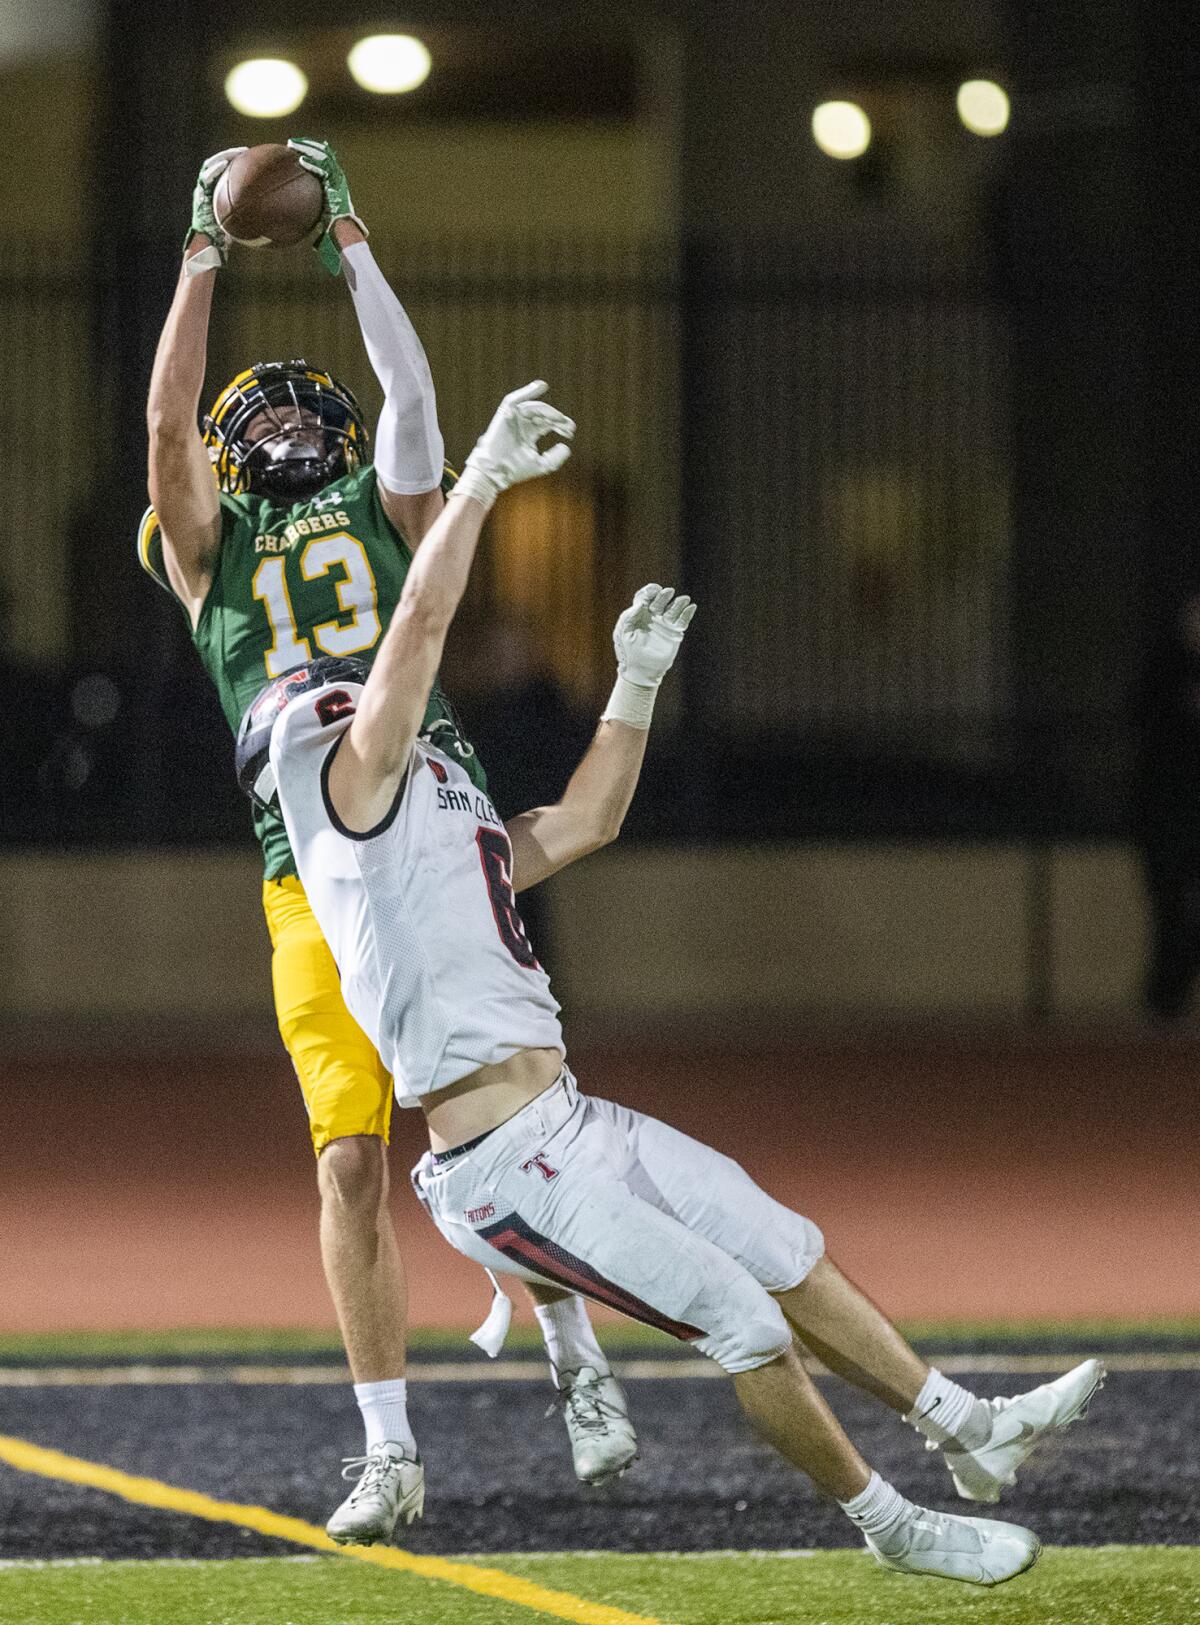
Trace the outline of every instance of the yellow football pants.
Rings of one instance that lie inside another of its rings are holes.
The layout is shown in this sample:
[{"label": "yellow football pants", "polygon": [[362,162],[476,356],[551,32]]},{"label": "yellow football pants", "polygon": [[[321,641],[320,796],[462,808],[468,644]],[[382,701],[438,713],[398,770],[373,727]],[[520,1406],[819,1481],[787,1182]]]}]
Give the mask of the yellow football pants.
[{"label": "yellow football pants", "polygon": [[295,1068],[307,1110],[316,1155],[332,1140],[344,1136],[370,1134],[388,1138],[393,1093],[391,1080],[370,1040],[354,1020],[343,1001],[337,968],[297,876],[264,881],[263,904],[273,949],[272,978],[279,1031]]}]

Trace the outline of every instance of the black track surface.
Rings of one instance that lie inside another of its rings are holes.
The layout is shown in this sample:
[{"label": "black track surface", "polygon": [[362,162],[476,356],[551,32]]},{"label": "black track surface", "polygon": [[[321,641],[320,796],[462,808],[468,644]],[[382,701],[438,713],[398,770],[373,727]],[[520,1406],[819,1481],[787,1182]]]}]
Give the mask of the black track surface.
[{"label": "black track surface", "polygon": [[[631,1382],[629,1399],[642,1444],[640,1462],[612,1488],[588,1491],[574,1481],[562,1422],[543,1415],[552,1393],[539,1365],[531,1365],[531,1381],[419,1384],[410,1390],[410,1409],[428,1469],[427,1515],[402,1542],[416,1551],[443,1553],[563,1549],[680,1550],[857,1545],[842,1515],[750,1433],[725,1382],[692,1378]],[[339,1459],[359,1449],[358,1418],[349,1386],[237,1386],[225,1383],[191,1387],[0,1389],[0,1431],[220,1498],[260,1504],[322,1524],[343,1493]],[[1110,1376],[1090,1415],[1032,1460],[1001,1514],[1030,1525],[1052,1544],[1200,1543],[1200,1373],[1123,1372]],[[223,1557],[284,1551],[285,1545],[236,1528],[131,1505],[104,1494],[0,1468],[0,1557]],[[867,1458],[912,1498],[961,1510],[940,1459],[890,1413],[831,1379],[822,1388]],[[995,1374],[961,1379],[982,1394],[1019,1392],[1044,1378]]]}]

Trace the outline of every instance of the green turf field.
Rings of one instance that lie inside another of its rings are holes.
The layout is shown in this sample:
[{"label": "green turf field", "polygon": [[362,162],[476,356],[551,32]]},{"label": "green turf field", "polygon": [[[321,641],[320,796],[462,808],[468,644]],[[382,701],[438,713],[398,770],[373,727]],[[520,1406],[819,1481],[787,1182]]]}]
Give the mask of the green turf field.
[{"label": "green turf field", "polygon": [[[858,1551],[782,1556],[772,1554],[499,1556],[485,1562],[587,1602],[673,1625],[962,1625],[1192,1625],[1200,1612],[1200,1548],[1110,1547],[1050,1550],[1032,1572],[995,1591],[886,1574]],[[530,1625],[551,1615],[405,1575],[378,1571],[341,1558],[119,1563],[0,1567],[0,1619],[22,1625],[344,1625],[369,1621],[377,1625]]]},{"label": "green turf field", "polygon": [[[455,1583],[348,1556],[226,1558],[217,1561],[76,1559],[49,1563],[0,1561],[0,1625],[352,1625],[519,1625],[557,1618],[585,1625],[961,1625],[1191,1625],[1200,1620],[1200,1546],[1051,1547],[1033,1571],[996,1591],[891,1575],[858,1550],[825,1550],[815,1553],[560,1553],[469,1556]],[[56,1335],[0,1338],[0,1362],[116,1362],[217,1358],[268,1359],[275,1355],[340,1358],[336,1335],[320,1331],[186,1331]],[[1021,1335],[1040,1346],[1088,1350],[1094,1341],[1179,1351],[1200,1344],[1197,1321],[1142,1324],[909,1327],[929,1345],[946,1350],[1006,1344]],[[554,1593],[558,1602],[537,1608],[490,1594],[482,1569],[499,1571]],[[659,1334],[623,1326],[607,1340],[629,1356],[671,1348]],[[469,1354],[461,1333],[416,1333],[412,1352]],[[103,1531],[97,1535],[56,1550],[104,1551]],[[197,1514],[236,1526],[246,1521],[217,1508]],[[23,1481],[27,1501],[47,1492],[37,1477]],[[513,1351],[541,1346],[535,1333],[516,1337]],[[320,1548],[320,1530],[287,1537]],[[34,1540],[16,1550],[43,1551],[35,1511]],[[137,1503],[126,1486],[100,1485]],[[174,1500],[144,1503],[180,1511]],[[1179,1513],[1181,1534],[1192,1525]],[[266,1505],[290,1504],[285,1494]],[[1108,1538],[1127,1538],[1120,1526]]]},{"label": "green turf field", "polygon": [[[337,1330],[301,1327],[276,1329],[230,1328],[190,1328],[160,1331],[70,1331],[0,1334],[0,1360],[147,1359],[170,1357],[248,1357],[285,1353],[342,1356],[342,1347]],[[1087,1349],[1094,1343],[1107,1345],[1133,1339],[1163,1347],[1200,1342],[1200,1317],[1142,1321],[1097,1320],[1079,1321],[1016,1320],[1007,1322],[907,1322],[900,1329],[911,1340],[943,1350],[1021,1341]],[[665,1334],[633,1322],[625,1321],[603,1326],[604,1346],[617,1351],[655,1349],[678,1351],[679,1345]],[[410,1346],[414,1355],[434,1351],[471,1352],[466,1332],[417,1327],[410,1329]],[[542,1339],[537,1326],[514,1324],[506,1343],[506,1352],[542,1350]]]}]

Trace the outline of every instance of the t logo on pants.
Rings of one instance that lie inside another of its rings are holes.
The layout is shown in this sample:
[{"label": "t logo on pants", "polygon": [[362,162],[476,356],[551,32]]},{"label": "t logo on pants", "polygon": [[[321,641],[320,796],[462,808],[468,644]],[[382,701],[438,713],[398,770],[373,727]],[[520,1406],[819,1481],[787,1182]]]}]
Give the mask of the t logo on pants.
[{"label": "t logo on pants", "polygon": [[547,1182],[558,1176],[559,1171],[548,1164],[543,1156],[539,1153],[520,1165],[521,1171],[528,1173],[536,1169]]}]

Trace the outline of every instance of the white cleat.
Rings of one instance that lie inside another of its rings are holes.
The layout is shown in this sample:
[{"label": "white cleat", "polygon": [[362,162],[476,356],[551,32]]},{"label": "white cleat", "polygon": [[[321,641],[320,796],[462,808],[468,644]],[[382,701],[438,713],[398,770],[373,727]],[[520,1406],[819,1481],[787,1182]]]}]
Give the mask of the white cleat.
[{"label": "white cleat", "polygon": [[602,1375],[592,1366],[584,1366],[577,1371],[556,1372],[559,1389],[557,1399],[546,1414],[561,1407],[571,1446],[575,1475],[581,1482],[594,1486],[621,1475],[634,1461],[637,1451],[637,1436],[629,1418],[625,1394],[612,1374]]},{"label": "white cleat", "polygon": [[1056,1380],[1012,1399],[993,1399],[987,1402],[992,1411],[992,1433],[987,1443],[973,1450],[964,1450],[950,1442],[942,1449],[960,1498],[991,1504],[999,1501],[1002,1490],[1015,1484],[1017,1470],[1044,1440],[1084,1416],[1092,1398],[1103,1385],[1107,1373],[1102,1362],[1091,1358]]},{"label": "white cleat", "polygon": [[1041,1544],[1034,1532],[1017,1525],[938,1512],[916,1507],[884,1538],[883,1548],[869,1535],[865,1544],[881,1565],[899,1572],[940,1577],[983,1586],[999,1585],[1030,1569],[1041,1553]]},{"label": "white cleat", "polygon": [[343,1468],[343,1478],[350,1478],[358,1472],[356,1486],[327,1522],[326,1531],[336,1543],[368,1545],[390,1539],[398,1522],[409,1525],[424,1512],[424,1470],[419,1458],[404,1454],[402,1445],[389,1441],[375,1447],[364,1457],[347,1459]]}]

